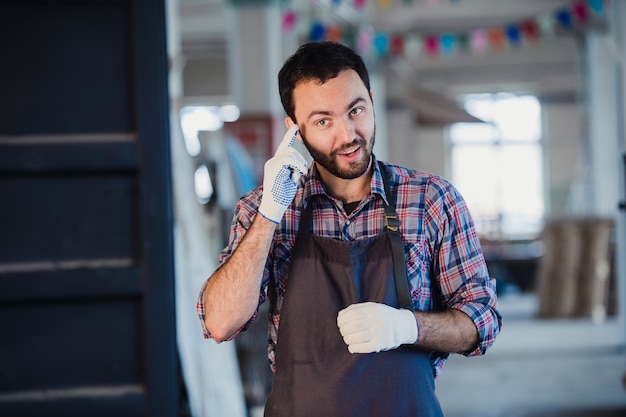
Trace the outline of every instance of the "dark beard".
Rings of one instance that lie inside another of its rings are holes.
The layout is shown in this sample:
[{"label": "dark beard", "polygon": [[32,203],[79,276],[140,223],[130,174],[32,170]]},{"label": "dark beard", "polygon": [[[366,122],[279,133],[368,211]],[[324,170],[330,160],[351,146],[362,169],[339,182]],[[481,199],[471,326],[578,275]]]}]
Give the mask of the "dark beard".
[{"label": "dark beard", "polygon": [[[372,154],[372,150],[375,142],[375,129],[371,139],[371,148],[367,149],[367,142],[362,138],[356,138],[351,143],[346,145],[339,149],[334,150],[330,155],[326,155],[311,146],[303,135],[301,130],[300,134],[303,140],[304,145],[314,160],[330,173],[335,176],[342,179],[354,179],[363,175],[367,170],[369,166]],[[363,156],[360,160],[350,164],[347,168],[341,168],[337,161],[337,154],[356,145],[360,146],[363,152]]]}]

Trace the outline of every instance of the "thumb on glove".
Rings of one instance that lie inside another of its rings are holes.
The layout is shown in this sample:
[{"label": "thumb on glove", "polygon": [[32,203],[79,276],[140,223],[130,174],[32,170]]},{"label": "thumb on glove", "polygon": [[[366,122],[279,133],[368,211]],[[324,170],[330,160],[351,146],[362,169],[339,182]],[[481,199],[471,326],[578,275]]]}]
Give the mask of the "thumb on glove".
[{"label": "thumb on glove", "polygon": [[299,178],[306,172],[307,164],[304,158],[292,145],[298,133],[297,125],[293,125],[285,134],[274,156],[266,162],[264,167],[263,194],[260,205],[258,210],[261,215],[275,223],[279,223],[285,212],[295,195]]}]

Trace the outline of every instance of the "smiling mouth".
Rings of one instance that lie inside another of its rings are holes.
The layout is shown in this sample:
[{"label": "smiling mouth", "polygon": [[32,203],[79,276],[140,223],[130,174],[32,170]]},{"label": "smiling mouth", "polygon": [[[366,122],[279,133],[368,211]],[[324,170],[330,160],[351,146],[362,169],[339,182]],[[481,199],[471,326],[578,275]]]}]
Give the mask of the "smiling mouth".
[{"label": "smiling mouth", "polygon": [[360,144],[349,148],[341,152],[339,152],[340,155],[345,156],[352,156],[358,152],[361,148]]}]

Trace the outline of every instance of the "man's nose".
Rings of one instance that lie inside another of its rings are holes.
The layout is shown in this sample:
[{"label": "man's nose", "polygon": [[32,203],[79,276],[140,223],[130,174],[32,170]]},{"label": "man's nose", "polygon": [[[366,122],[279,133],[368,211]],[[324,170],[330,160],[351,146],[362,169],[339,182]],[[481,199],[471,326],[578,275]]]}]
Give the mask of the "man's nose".
[{"label": "man's nose", "polygon": [[338,124],[337,135],[337,140],[343,143],[351,143],[354,139],[355,135],[354,131],[354,125],[352,121],[348,120],[343,120]]}]

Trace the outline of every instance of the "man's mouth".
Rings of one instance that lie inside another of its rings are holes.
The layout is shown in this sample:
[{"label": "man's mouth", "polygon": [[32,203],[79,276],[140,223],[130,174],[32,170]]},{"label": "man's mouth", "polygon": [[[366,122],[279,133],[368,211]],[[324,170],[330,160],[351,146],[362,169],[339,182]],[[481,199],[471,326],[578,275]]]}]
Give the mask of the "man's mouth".
[{"label": "man's mouth", "polygon": [[342,149],[335,154],[344,158],[352,158],[357,157],[362,150],[365,145],[365,141],[361,139],[355,139],[352,143],[348,144]]},{"label": "man's mouth", "polygon": [[355,145],[357,146],[352,146],[338,153],[341,155],[344,156],[352,156],[357,153],[360,150],[361,146],[359,145]]}]

